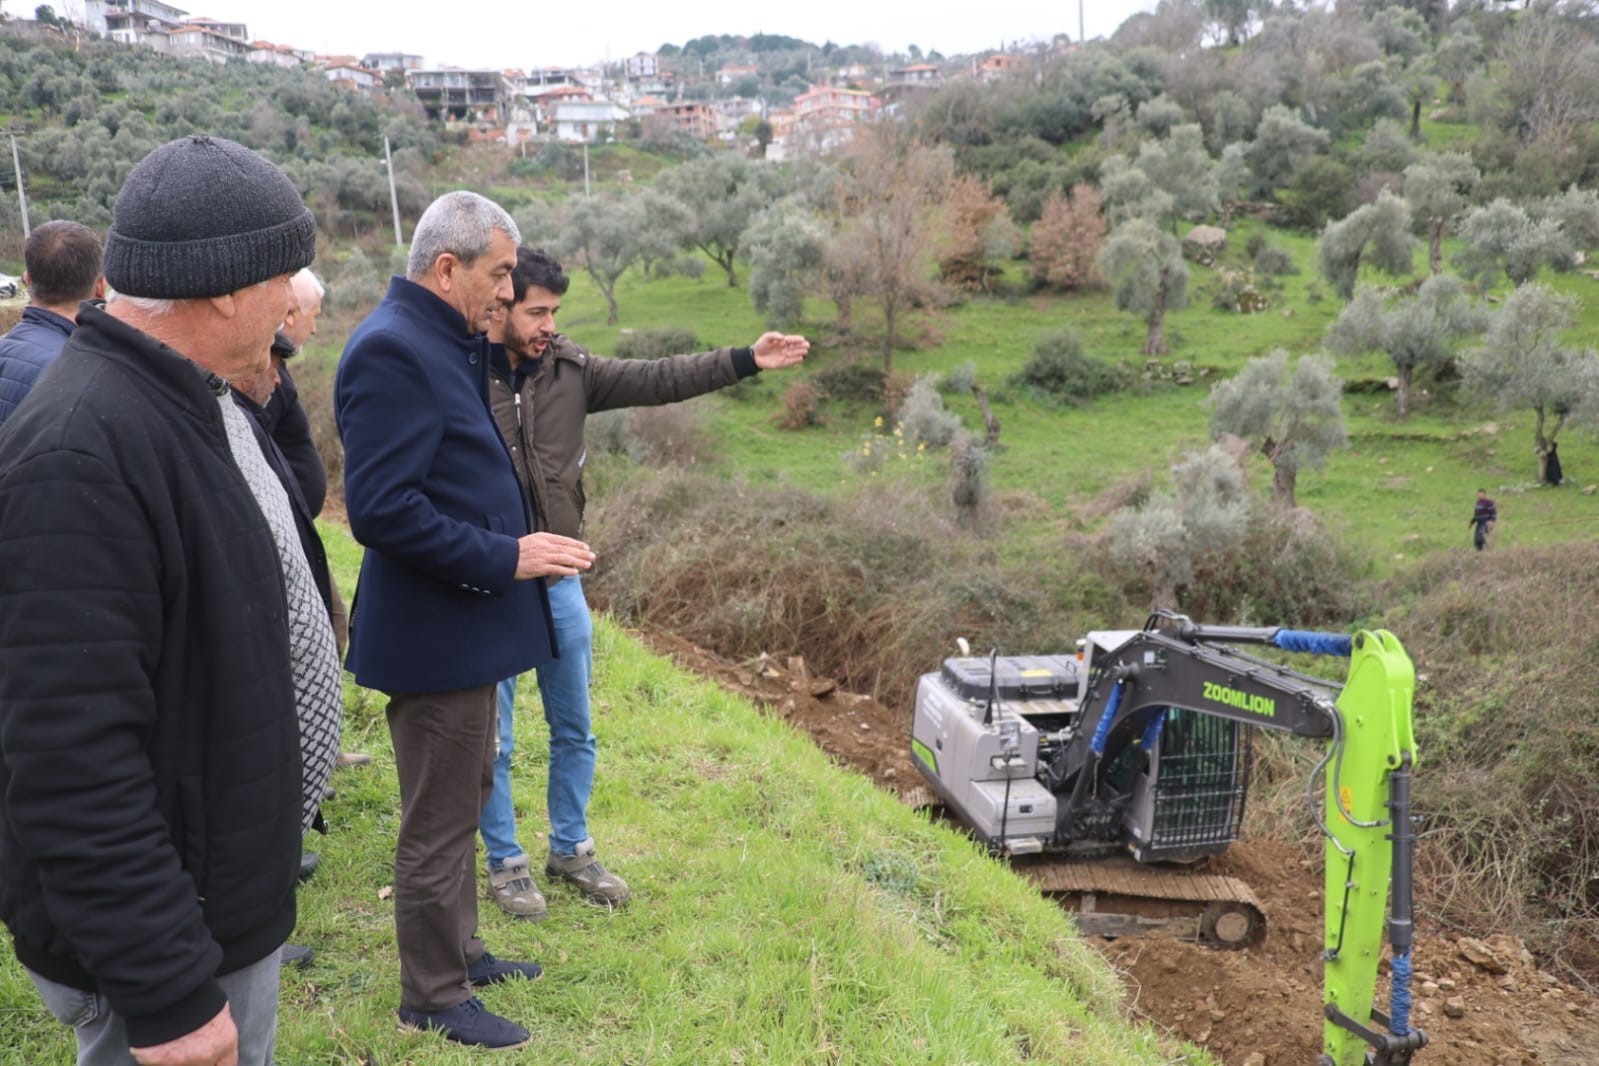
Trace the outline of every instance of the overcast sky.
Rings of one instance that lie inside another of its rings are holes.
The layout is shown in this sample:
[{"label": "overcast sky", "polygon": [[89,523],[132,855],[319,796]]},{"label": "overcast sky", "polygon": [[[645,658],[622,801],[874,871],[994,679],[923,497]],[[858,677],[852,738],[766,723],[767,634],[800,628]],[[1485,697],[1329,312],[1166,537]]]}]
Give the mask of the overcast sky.
[{"label": "overcast sky", "polygon": [[[592,64],[711,34],[783,34],[816,43],[856,44],[874,42],[888,52],[904,51],[909,44],[950,54],[975,52],[1065,33],[1078,36],[1078,3],[1073,0],[936,0],[930,3],[875,3],[858,0],[811,0],[767,5],[721,0],[624,0],[571,2],[358,3],[331,0],[167,0],[192,14],[246,23],[252,37],[326,53],[359,55],[381,51],[421,54],[427,64],[514,68]],[[1109,35],[1130,14],[1153,9],[1157,0],[1081,0],[1087,37]]]}]

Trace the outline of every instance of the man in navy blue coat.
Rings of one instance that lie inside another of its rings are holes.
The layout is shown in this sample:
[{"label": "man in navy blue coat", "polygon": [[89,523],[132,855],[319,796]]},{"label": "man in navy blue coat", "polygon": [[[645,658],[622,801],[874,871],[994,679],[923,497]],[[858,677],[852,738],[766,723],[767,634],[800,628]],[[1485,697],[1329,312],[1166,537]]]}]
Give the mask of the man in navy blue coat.
[{"label": "man in navy blue coat", "polygon": [[24,246],[25,281],[30,299],[19,323],[0,340],[0,425],[5,422],[30,391],[44,369],[57,357],[75,328],[79,303],[105,296],[105,281],[102,275],[102,244],[95,232],[77,222],[57,220],[44,223],[32,231]]},{"label": "man in navy blue coat", "polygon": [[345,499],[352,533],[366,548],[353,607],[347,665],[360,685],[384,692],[402,796],[394,881],[396,932],[401,964],[401,1021],[469,1045],[511,1049],[527,1042],[528,1030],[485,1010],[472,990],[507,978],[537,978],[538,964],[495,959],[476,935],[475,829],[491,786],[496,733],[495,687],[499,680],[548,662],[556,653],[544,576],[577,574],[591,566],[594,555],[580,540],[534,531],[536,525],[488,406],[486,320],[512,297],[510,276],[520,235],[503,208],[464,190],[444,195],[426,210],[412,239],[406,278],[395,277],[384,300],[349,338],[335,380],[335,414],[345,451]]}]

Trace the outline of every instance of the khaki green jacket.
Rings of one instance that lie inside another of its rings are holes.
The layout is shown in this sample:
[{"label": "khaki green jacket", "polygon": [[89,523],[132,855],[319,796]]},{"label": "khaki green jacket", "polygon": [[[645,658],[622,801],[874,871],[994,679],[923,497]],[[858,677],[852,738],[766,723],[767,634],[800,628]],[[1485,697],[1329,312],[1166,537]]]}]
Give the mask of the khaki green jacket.
[{"label": "khaki green jacket", "polygon": [[556,334],[532,373],[525,375],[518,390],[501,346],[493,346],[490,391],[494,417],[536,513],[536,529],[579,539],[585,503],[582,475],[587,456],[584,438],[585,419],[588,413],[629,407],[661,405],[681,401],[731,385],[759,371],[750,348],[725,348],[658,359],[619,359],[593,355],[562,334]]}]

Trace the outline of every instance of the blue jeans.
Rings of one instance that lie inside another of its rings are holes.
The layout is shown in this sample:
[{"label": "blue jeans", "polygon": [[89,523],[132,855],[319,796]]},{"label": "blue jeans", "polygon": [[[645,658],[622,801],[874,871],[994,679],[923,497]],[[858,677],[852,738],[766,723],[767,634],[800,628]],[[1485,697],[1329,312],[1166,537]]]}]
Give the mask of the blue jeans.
[{"label": "blue jeans", "polygon": [[[570,856],[587,837],[586,810],[592,790],[596,758],[596,739],[591,730],[589,692],[592,667],[592,622],[579,576],[570,576],[550,586],[548,590],[559,657],[535,670],[550,736],[547,799],[552,853]],[[479,824],[491,869],[500,869],[509,861],[525,854],[518,842],[510,780],[510,761],[514,746],[513,723],[516,677],[499,683],[499,738],[492,793]]]},{"label": "blue jeans", "polygon": [[[60,1022],[73,1028],[77,1043],[77,1066],[129,1066],[133,1063],[123,1018],[113,1012],[105,996],[62,985],[27,970],[48,1010]],[[280,954],[276,949],[263,960],[217,978],[228,1001],[229,1010],[238,1031],[240,1066],[272,1066],[276,1031]]]}]

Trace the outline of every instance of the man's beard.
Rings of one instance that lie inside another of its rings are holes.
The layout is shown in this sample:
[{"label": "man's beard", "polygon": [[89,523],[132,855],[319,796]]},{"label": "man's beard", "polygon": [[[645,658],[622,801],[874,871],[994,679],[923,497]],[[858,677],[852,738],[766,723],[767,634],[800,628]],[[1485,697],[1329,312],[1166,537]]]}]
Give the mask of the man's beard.
[{"label": "man's beard", "polygon": [[508,316],[504,329],[504,344],[508,352],[514,353],[521,360],[537,360],[542,353],[537,346],[540,341],[545,339],[540,333],[534,333],[525,335],[518,332],[513,321]]}]

